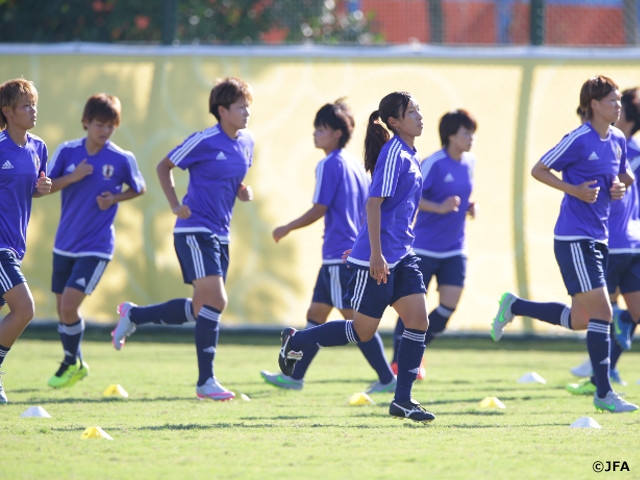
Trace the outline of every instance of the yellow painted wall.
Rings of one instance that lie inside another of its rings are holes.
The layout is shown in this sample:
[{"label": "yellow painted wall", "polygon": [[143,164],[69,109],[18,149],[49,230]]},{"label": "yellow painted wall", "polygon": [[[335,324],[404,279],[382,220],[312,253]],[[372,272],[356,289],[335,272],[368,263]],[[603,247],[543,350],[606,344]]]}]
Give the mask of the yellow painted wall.
[{"label": "yellow painted wall", "polygon": [[[116,223],[117,233],[116,253],[97,289],[82,307],[86,319],[114,323],[116,305],[126,299],[143,305],[190,294],[190,288],[184,285],[173,249],[172,230],[174,220],[155,176],[155,164],[190,133],[215,123],[207,109],[208,95],[214,79],[234,74],[248,80],[255,89],[250,128],[256,139],[255,162],[246,181],[254,188],[255,202],[237,203],[232,227],[231,266],[228,278],[229,306],[224,316],[226,324],[280,324],[303,325],[320,261],[321,223],[295,232],[276,245],[270,236],[273,228],[294,218],[310,207],[314,184],[314,167],[323,154],[312,146],[312,120],[318,107],[345,95],[356,115],[356,131],[348,149],[361,158],[365,121],[381,97],[394,90],[408,90],[419,100],[426,127],[416,146],[423,157],[440,148],[436,125],[444,111],[462,107],[476,115],[479,125],[473,150],[478,159],[474,197],[479,207],[478,218],[468,224],[469,252],[467,286],[451,324],[453,330],[486,330],[494,314],[499,296],[508,289],[542,301],[568,301],[554,258],[552,234],[561,194],[532,180],[528,172],[537,159],[579,122],[575,114],[580,86],[586,78],[599,72],[613,77],[622,88],[640,84],[640,66],[637,61],[585,56],[581,59],[501,57],[469,55],[446,59],[436,55],[364,56],[356,52],[347,57],[298,54],[287,58],[276,50],[256,55],[249,49],[182,51],[138,48],[118,51],[42,52],[33,47],[21,54],[0,50],[0,81],[20,76],[33,80],[40,91],[38,126],[33,130],[47,142],[51,154],[62,141],[83,136],[80,119],[85,100],[101,90],[121,97],[124,117],[112,140],[135,153],[148,185],[147,195],[121,205]],[[55,297],[50,293],[51,251],[59,213],[59,196],[55,195],[35,200],[23,270],[35,295],[38,319],[55,319]],[[179,192],[185,192],[187,173],[175,171]],[[382,327],[392,327],[396,318],[389,308]],[[431,290],[427,301],[432,308],[438,298]],[[514,331],[523,325],[518,319]]]}]

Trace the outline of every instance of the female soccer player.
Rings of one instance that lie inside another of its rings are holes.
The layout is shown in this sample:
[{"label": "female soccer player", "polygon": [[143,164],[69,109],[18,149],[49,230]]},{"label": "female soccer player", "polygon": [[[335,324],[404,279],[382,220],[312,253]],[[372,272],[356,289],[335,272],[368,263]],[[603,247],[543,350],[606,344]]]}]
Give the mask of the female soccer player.
[{"label": "female soccer player", "polygon": [[[250,86],[239,78],[229,77],[218,82],[210,92],[209,111],[219,121],[217,125],[191,135],[180,145],[172,150],[157,166],[159,180],[172,211],[178,217],[174,230],[174,243],[185,283],[193,285],[193,299],[179,298],[161,304],[139,307],[128,301],[118,305],[119,321],[112,334],[114,348],[120,351],[126,338],[136,330],[136,326],[145,323],[182,324],[195,317],[195,339],[199,376],[196,387],[198,399],[227,400],[235,398],[235,393],[222,386],[213,373],[213,363],[218,340],[221,315],[227,304],[225,281],[229,263],[230,222],[236,197],[242,201],[250,201],[253,197],[251,188],[242,182],[252,162],[254,143],[252,136],[246,128],[249,120],[252,95]],[[172,170],[175,166],[189,170],[189,182],[186,194],[181,203],[176,195]]]},{"label": "female soccer player", "polygon": [[[603,75],[589,78],[583,85],[580,94],[580,106],[584,111],[588,121],[568,134],[536,163],[531,171],[535,179],[565,193],[554,232],[554,251],[565,284],[572,301],[571,308],[563,304],[535,302],[521,299],[510,293],[505,293],[499,301],[500,307],[491,327],[491,335],[494,341],[499,341],[507,324],[517,315],[523,315],[574,330],[587,329],[587,349],[593,366],[597,389],[593,401],[596,408],[616,413],[638,410],[637,406],[626,401],[613,391],[609,377],[610,355],[609,350],[610,338],[609,331],[612,315],[605,277],[607,258],[608,224],[611,201],[623,199],[625,187],[633,181],[633,175],[627,169],[625,136],[619,129],[611,126],[620,116],[620,92],[613,80]],[[562,178],[551,172],[551,168],[562,173]]]},{"label": "female soccer player", "polygon": [[[423,126],[418,104],[407,92],[393,92],[380,101],[379,108],[370,115],[365,140],[365,168],[372,173],[372,182],[366,206],[366,220],[359,232],[347,261],[352,272],[348,287],[348,294],[355,312],[353,320],[335,321],[300,331],[287,327],[281,333],[281,347],[278,359],[282,374],[291,375],[304,350],[312,345],[335,346],[369,341],[375,334],[384,310],[390,304],[403,319],[406,327],[399,347],[397,385],[389,411],[391,416],[425,422],[432,421],[436,417],[411,398],[411,392],[424,350],[425,333],[429,325],[426,305],[425,286],[412,249],[414,235],[412,226],[421,196],[422,182],[418,157],[414,145],[415,138],[422,133]],[[392,138],[382,123],[394,134]]]},{"label": "female soccer player", "polygon": [[[32,199],[49,193],[51,189],[51,180],[45,175],[48,156],[47,148],[43,140],[27,131],[36,126],[38,93],[32,82],[21,78],[7,81],[0,86],[0,172],[0,308],[6,303],[10,311],[0,322],[0,367],[7,354],[34,315],[35,307],[33,298],[20,267],[26,248],[26,232],[32,205]],[[0,377],[0,403],[7,403],[7,398]]]},{"label": "female soccer player", "polygon": [[80,307],[86,296],[93,292],[113,255],[115,240],[114,222],[119,203],[137,197],[145,192],[145,182],[138,168],[135,157],[131,152],[122,149],[110,140],[121,119],[121,102],[117,97],[102,93],[91,96],[86,102],[81,121],[87,137],[63,143],[55,152],[48,167],[48,174],[52,181],[52,193],[61,190],[61,216],[54,244],[53,257],[52,290],[56,297],[59,320],[58,330],[64,353],[64,358],[58,370],[48,381],[48,385],[54,388],[70,387],[88,375],[89,367],[81,355],[81,342],[85,327],[80,311]]},{"label": "female soccer player", "polygon": [[[343,253],[351,248],[364,219],[364,212],[369,186],[369,180],[363,167],[344,150],[353,133],[354,123],[352,114],[346,103],[341,99],[332,104],[326,104],[319,109],[314,120],[314,143],[316,147],[322,149],[326,155],[316,167],[316,186],[313,198],[313,206],[301,216],[287,224],[276,228],[272,233],[276,243],[293,230],[305,227],[324,217],[325,221],[322,252],[323,264],[319,272],[311,304],[307,313],[307,329],[325,323],[333,307],[339,310],[345,319],[353,319],[353,311],[348,301],[342,298],[349,280],[349,270],[342,260]],[[386,392],[395,390],[396,379],[385,358],[382,340],[377,331],[371,341],[358,344],[370,364],[378,373],[378,380],[369,387],[366,393]],[[318,345],[312,345],[304,349],[303,358],[297,363],[291,376],[265,371],[260,372],[265,381],[277,387],[299,390],[303,388],[303,379],[306,371],[319,349]]]},{"label": "female soccer player", "polygon": [[[429,345],[433,339],[443,332],[460,299],[463,290],[466,273],[466,249],[465,228],[467,216],[475,218],[475,203],[470,200],[473,184],[473,172],[475,165],[475,157],[470,151],[477,126],[475,119],[465,110],[455,110],[444,115],[439,121],[439,134],[443,148],[425,159],[421,165],[423,186],[419,209],[414,229],[416,237],[414,249],[420,260],[419,265],[427,288],[434,274],[437,281],[439,296],[439,305],[429,313],[429,328],[426,334],[425,345]],[[404,330],[402,319],[398,318],[394,336],[394,352],[391,367],[397,372],[398,345]],[[424,367],[422,363],[418,378],[424,377]]]}]

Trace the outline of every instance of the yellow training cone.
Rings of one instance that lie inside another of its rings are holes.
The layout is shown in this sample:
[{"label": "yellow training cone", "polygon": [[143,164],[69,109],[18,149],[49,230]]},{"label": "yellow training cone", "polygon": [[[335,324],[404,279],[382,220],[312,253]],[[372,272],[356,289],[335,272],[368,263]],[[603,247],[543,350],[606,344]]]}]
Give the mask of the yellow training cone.
[{"label": "yellow training cone", "polygon": [[506,408],[503,402],[501,401],[496,397],[485,397],[479,404],[480,407],[487,408],[497,408],[504,409]]},{"label": "yellow training cone", "polygon": [[112,384],[107,387],[103,393],[103,397],[112,397],[127,398],[129,395],[120,384]]},{"label": "yellow training cone", "polygon": [[349,405],[375,405],[375,402],[365,393],[354,393],[350,398],[348,402]]},{"label": "yellow training cone", "polygon": [[81,439],[100,439],[113,440],[113,438],[99,427],[89,427],[81,434]]}]

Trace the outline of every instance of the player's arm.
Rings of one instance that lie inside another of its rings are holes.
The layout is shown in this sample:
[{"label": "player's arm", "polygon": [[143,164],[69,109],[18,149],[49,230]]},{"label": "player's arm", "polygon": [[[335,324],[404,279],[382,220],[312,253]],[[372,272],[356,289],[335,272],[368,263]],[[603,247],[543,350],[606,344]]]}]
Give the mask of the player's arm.
[{"label": "player's arm", "polygon": [[293,230],[306,227],[312,224],[324,216],[327,210],[327,206],[317,203],[315,203],[309,210],[299,217],[285,225],[277,227],[272,234],[275,241],[277,242]]},{"label": "player's arm", "polygon": [[180,203],[175,190],[175,184],[172,170],[175,166],[168,157],[166,157],[158,163],[156,170],[161,187],[173,213],[180,218],[188,218],[191,214],[189,207]]},{"label": "player's arm", "polygon": [[449,196],[441,203],[421,198],[419,205],[419,210],[422,211],[436,213],[441,214],[445,214],[453,211],[457,211],[461,201],[460,197],[456,196]]},{"label": "player's arm", "polygon": [[146,192],[146,187],[143,187],[139,192],[134,190],[135,189],[130,188],[120,193],[114,194],[109,191],[102,192],[96,199],[101,210],[106,210],[112,206],[120,202],[132,199],[141,195]]},{"label": "player's arm", "polygon": [[89,164],[85,158],[76,167],[71,173],[52,179],[52,184],[51,193],[54,193],[67,187],[68,186],[81,180],[93,172],[93,165]]},{"label": "player's arm", "polygon": [[598,180],[590,180],[578,185],[571,184],[564,181],[553,173],[549,167],[539,160],[532,169],[531,174],[537,180],[549,186],[588,203],[595,203],[599,192],[600,187],[594,186]]},{"label": "player's arm", "polygon": [[386,260],[383,255],[381,245],[381,205],[384,200],[384,197],[369,197],[366,206],[367,220],[371,254],[370,261],[370,276],[376,280],[378,284],[383,283],[387,283],[387,276],[390,272]]}]

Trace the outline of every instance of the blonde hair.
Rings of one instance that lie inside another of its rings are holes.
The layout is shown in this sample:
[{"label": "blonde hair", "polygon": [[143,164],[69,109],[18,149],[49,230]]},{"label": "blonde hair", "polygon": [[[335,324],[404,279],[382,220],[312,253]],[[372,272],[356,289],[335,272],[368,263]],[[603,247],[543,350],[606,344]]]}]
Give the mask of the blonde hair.
[{"label": "blonde hair", "polygon": [[32,81],[26,80],[22,78],[18,78],[7,81],[0,86],[0,130],[6,129],[8,125],[8,121],[3,111],[4,107],[15,108],[19,102],[25,99],[35,104],[38,102],[38,93]]}]

